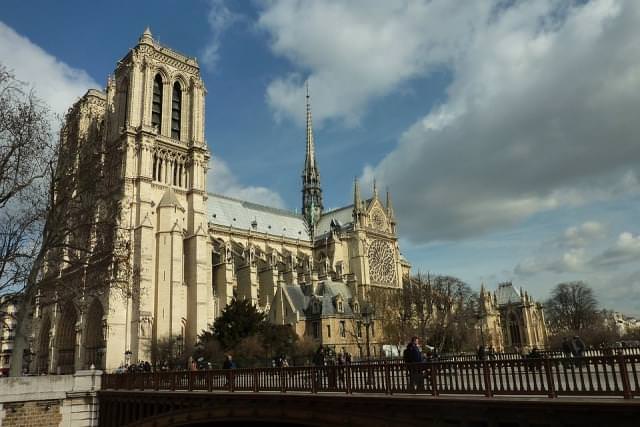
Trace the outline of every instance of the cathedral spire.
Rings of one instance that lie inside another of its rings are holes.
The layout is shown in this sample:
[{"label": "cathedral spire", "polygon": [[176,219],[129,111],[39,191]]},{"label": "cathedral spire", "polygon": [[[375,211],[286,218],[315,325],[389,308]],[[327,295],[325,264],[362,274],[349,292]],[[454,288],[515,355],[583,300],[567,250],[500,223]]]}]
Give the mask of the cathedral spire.
[{"label": "cathedral spire", "polygon": [[320,175],[316,163],[312,119],[308,80],[306,85],[306,154],[304,168],[302,176],[303,186],[302,191],[303,195],[302,200],[302,212],[313,234],[313,230],[316,224],[319,219],[323,209],[322,196],[322,192],[320,184]]}]

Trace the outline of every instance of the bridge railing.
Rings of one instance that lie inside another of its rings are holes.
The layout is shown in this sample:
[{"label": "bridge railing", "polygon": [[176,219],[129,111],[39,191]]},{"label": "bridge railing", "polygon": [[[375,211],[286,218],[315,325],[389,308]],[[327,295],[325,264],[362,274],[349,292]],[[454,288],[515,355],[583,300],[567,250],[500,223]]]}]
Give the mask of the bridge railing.
[{"label": "bridge railing", "polygon": [[533,359],[437,362],[411,364],[397,363],[359,364],[335,366],[216,370],[183,371],[143,373],[103,374],[103,389],[137,390],[228,391],[273,391],[285,392],[289,391],[319,393],[324,392],[397,394],[402,393],[421,393],[436,396],[441,395],[469,394],[486,396],[509,395],[547,396],[553,398],[560,396],[616,396],[628,399],[640,395],[640,355],[621,355],[612,356],[595,356],[575,358],[546,358]]}]

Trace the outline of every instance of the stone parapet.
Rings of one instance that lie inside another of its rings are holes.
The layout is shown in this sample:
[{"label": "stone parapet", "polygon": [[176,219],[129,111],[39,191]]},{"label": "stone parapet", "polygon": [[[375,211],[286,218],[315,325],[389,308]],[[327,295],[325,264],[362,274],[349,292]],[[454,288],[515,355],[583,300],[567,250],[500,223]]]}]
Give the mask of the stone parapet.
[{"label": "stone parapet", "polygon": [[100,389],[102,371],[96,370],[82,370],[73,375],[55,375],[11,377],[0,379],[0,427],[32,425],[45,426],[98,426],[98,405],[95,392]]}]

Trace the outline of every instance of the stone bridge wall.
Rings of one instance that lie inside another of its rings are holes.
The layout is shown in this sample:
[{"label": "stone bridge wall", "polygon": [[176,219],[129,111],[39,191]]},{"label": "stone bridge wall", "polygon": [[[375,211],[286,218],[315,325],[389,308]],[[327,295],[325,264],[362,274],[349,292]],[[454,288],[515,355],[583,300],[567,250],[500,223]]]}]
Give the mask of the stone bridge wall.
[{"label": "stone bridge wall", "polygon": [[52,427],[61,426],[86,427],[98,425],[98,404],[96,393],[101,384],[101,370],[78,371],[75,375],[57,375],[12,377],[0,379],[0,427]]}]

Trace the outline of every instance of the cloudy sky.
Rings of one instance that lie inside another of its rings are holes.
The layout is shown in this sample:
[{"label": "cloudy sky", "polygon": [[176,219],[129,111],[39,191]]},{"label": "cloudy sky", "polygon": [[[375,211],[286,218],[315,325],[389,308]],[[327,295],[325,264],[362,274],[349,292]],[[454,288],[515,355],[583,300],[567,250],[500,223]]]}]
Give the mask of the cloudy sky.
[{"label": "cloudy sky", "polygon": [[209,189],[293,210],[300,207],[300,176],[304,153],[304,81],[310,81],[317,148],[326,206],[336,207],[350,203],[353,177],[358,175],[369,188],[375,176],[380,186],[390,188],[399,222],[402,251],[417,270],[456,275],[478,288],[482,282],[492,289],[499,281],[512,280],[542,301],[557,282],[582,279],[594,287],[603,306],[640,316],[640,54],[640,2],[634,0],[568,1],[385,1],[167,1],[143,2],[29,1],[5,0],[0,15],[0,61],[12,68],[20,79],[27,82],[59,113],[90,87],[104,87],[108,75],[148,24],[157,40],[199,60],[207,89],[206,135],[213,157]]}]

